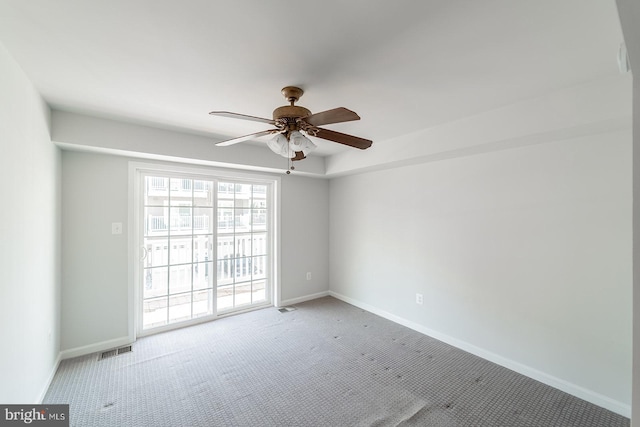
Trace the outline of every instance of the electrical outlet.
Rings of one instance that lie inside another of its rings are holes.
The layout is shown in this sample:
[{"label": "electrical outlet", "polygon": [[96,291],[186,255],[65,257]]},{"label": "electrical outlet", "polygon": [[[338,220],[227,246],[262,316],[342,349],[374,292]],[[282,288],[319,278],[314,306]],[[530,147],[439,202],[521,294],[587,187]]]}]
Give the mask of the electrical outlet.
[{"label": "electrical outlet", "polygon": [[419,293],[416,293],[416,303],[420,305],[424,304],[423,303],[423,295]]},{"label": "electrical outlet", "polygon": [[306,275],[306,280],[310,280],[312,279],[312,275],[311,272],[307,272]]}]

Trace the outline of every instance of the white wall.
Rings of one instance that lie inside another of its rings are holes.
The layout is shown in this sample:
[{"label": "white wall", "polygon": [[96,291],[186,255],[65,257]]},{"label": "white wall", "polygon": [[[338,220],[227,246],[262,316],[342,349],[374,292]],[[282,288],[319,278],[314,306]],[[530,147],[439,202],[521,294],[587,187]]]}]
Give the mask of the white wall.
[{"label": "white wall", "polygon": [[[65,351],[123,338],[128,336],[128,245],[127,241],[128,195],[128,165],[127,158],[112,156],[63,151],[62,156],[62,317],[61,328],[62,332],[61,349]],[[124,226],[122,235],[111,235],[111,222],[122,222]],[[98,351],[90,347],[86,350]]]},{"label": "white wall", "polygon": [[38,93],[4,47],[0,45],[0,154],[0,204],[0,340],[3,350],[0,354],[0,403],[37,403],[42,398],[56,367],[59,348],[60,284],[60,157],[59,150],[51,143],[49,135],[49,110]]},{"label": "white wall", "polygon": [[[315,295],[328,292],[329,286],[329,180],[300,177],[288,175],[283,177],[281,182],[282,192],[282,210],[281,221],[282,253],[281,259],[282,273],[282,299],[285,306],[288,300],[292,304],[298,299],[310,295]],[[307,272],[311,272],[311,280],[307,280],[306,276]]]},{"label": "white wall", "polygon": [[[128,333],[128,262],[127,258],[128,172],[129,161],[136,160],[128,157],[65,150],[62,155],[63,163],[62,183],[63,237],[63,287],[62,346],[65,356],[95,351],[126,340]],[[281,188],[282,208],[281,271],[281,290],[283,299],[299,299],[311,294],[328,291],[328,181],[283,174]],[[123,235],[111,235],[111,222],[122,222],[124,226]],[[306,281],[306,271],[312,271],[312,281]]]},{"label": "white wall", "polygon": [[[330,290],[338,296],[435,335],[450,342],[628,416],[631,397],[631,137],[629,130],[514,148],[332,179],[330,183]],[[424,294],[424,305],[416,305],[415,293]]]},{"label": "white wall", "polygon": [[633,275],[634,288],[633,297],[634,316],[633,339],[633,391],[632,426],[640,425],[640,249],[640,200],[640,81],[638,77],[640,73],[640,28],[638,24],[640,20],[640,3],[636,0],[617,0],[617,5],[625,41],[629,54],[632,70],[634,74],[633,93],[633,100],[634,104],[633,111],[633,197],[634,201],[633,216],[633,244],[634,248]]}]

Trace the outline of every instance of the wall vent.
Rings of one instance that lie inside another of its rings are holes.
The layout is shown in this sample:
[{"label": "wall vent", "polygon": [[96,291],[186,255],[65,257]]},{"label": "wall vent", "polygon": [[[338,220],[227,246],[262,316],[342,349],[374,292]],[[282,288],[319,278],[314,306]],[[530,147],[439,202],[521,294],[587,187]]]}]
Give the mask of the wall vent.
[{"label": "wall vent", "polygon": [[100,353],[98,360],[102,360],[108,358],[125,353],[131,352],[132,351],[132,347],[133,346],[129,345],[127,346],[110,350]]}]

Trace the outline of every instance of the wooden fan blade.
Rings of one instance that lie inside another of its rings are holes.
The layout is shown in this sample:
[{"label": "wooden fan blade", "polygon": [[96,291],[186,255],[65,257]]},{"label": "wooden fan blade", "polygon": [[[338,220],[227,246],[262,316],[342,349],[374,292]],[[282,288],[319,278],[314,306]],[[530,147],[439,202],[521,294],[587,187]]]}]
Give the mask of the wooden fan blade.
[{"label": "wooden fan blade", "polygon": [[362,138],[329,130],[321,128],[318,128],[318,131],[313,136],[328,140],[360,149],[364,149],[368,148],[372,145],[372,141]]},{"label": "wooden fan blade", "polygon": [[304,121],[314,126],[318,126],[323,125],[344,122],[357,120],[361,119],[356,113],[343,107],[339,107],[334,109],[312,114],[302,119]]},{"label": "wooden fan blade", "polygon": [[280,131],[277,129],[270,130],[262,131],[243,136],[223,141],[216,143],[216,146],[227,146],[239,143],[245,141],[268,135]]},{"label": "wooden fan blade", "polygon": [[275,125],[275,121],[271,119],[262,118],[253,116],[236,113],[224,111],[213,111],[208,114],[212,115],[230,118],[241,119],[260,122],[266,123],[270,124]]}]

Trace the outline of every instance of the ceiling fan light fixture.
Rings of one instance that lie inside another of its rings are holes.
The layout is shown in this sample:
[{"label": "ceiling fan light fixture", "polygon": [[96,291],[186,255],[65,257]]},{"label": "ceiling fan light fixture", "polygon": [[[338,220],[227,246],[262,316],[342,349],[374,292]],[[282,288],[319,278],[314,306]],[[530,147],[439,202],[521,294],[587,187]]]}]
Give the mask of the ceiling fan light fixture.
[{"label": "ceiling fan light fixture", "polygon": [[289,142],[291,151],[296,152],[302,151],[305,156],[317,148],[315,144],[308,138],[304,136],[301,132],[297,131],[291,131],[290,138]]},{"label": "ceiling fan light fixture", "polygon": [[274,137],[267,142],[268,147],[275,153],[284,157],[287,158],[289,157],[289,142],[286,137],[283,133],[277,133]]}]

